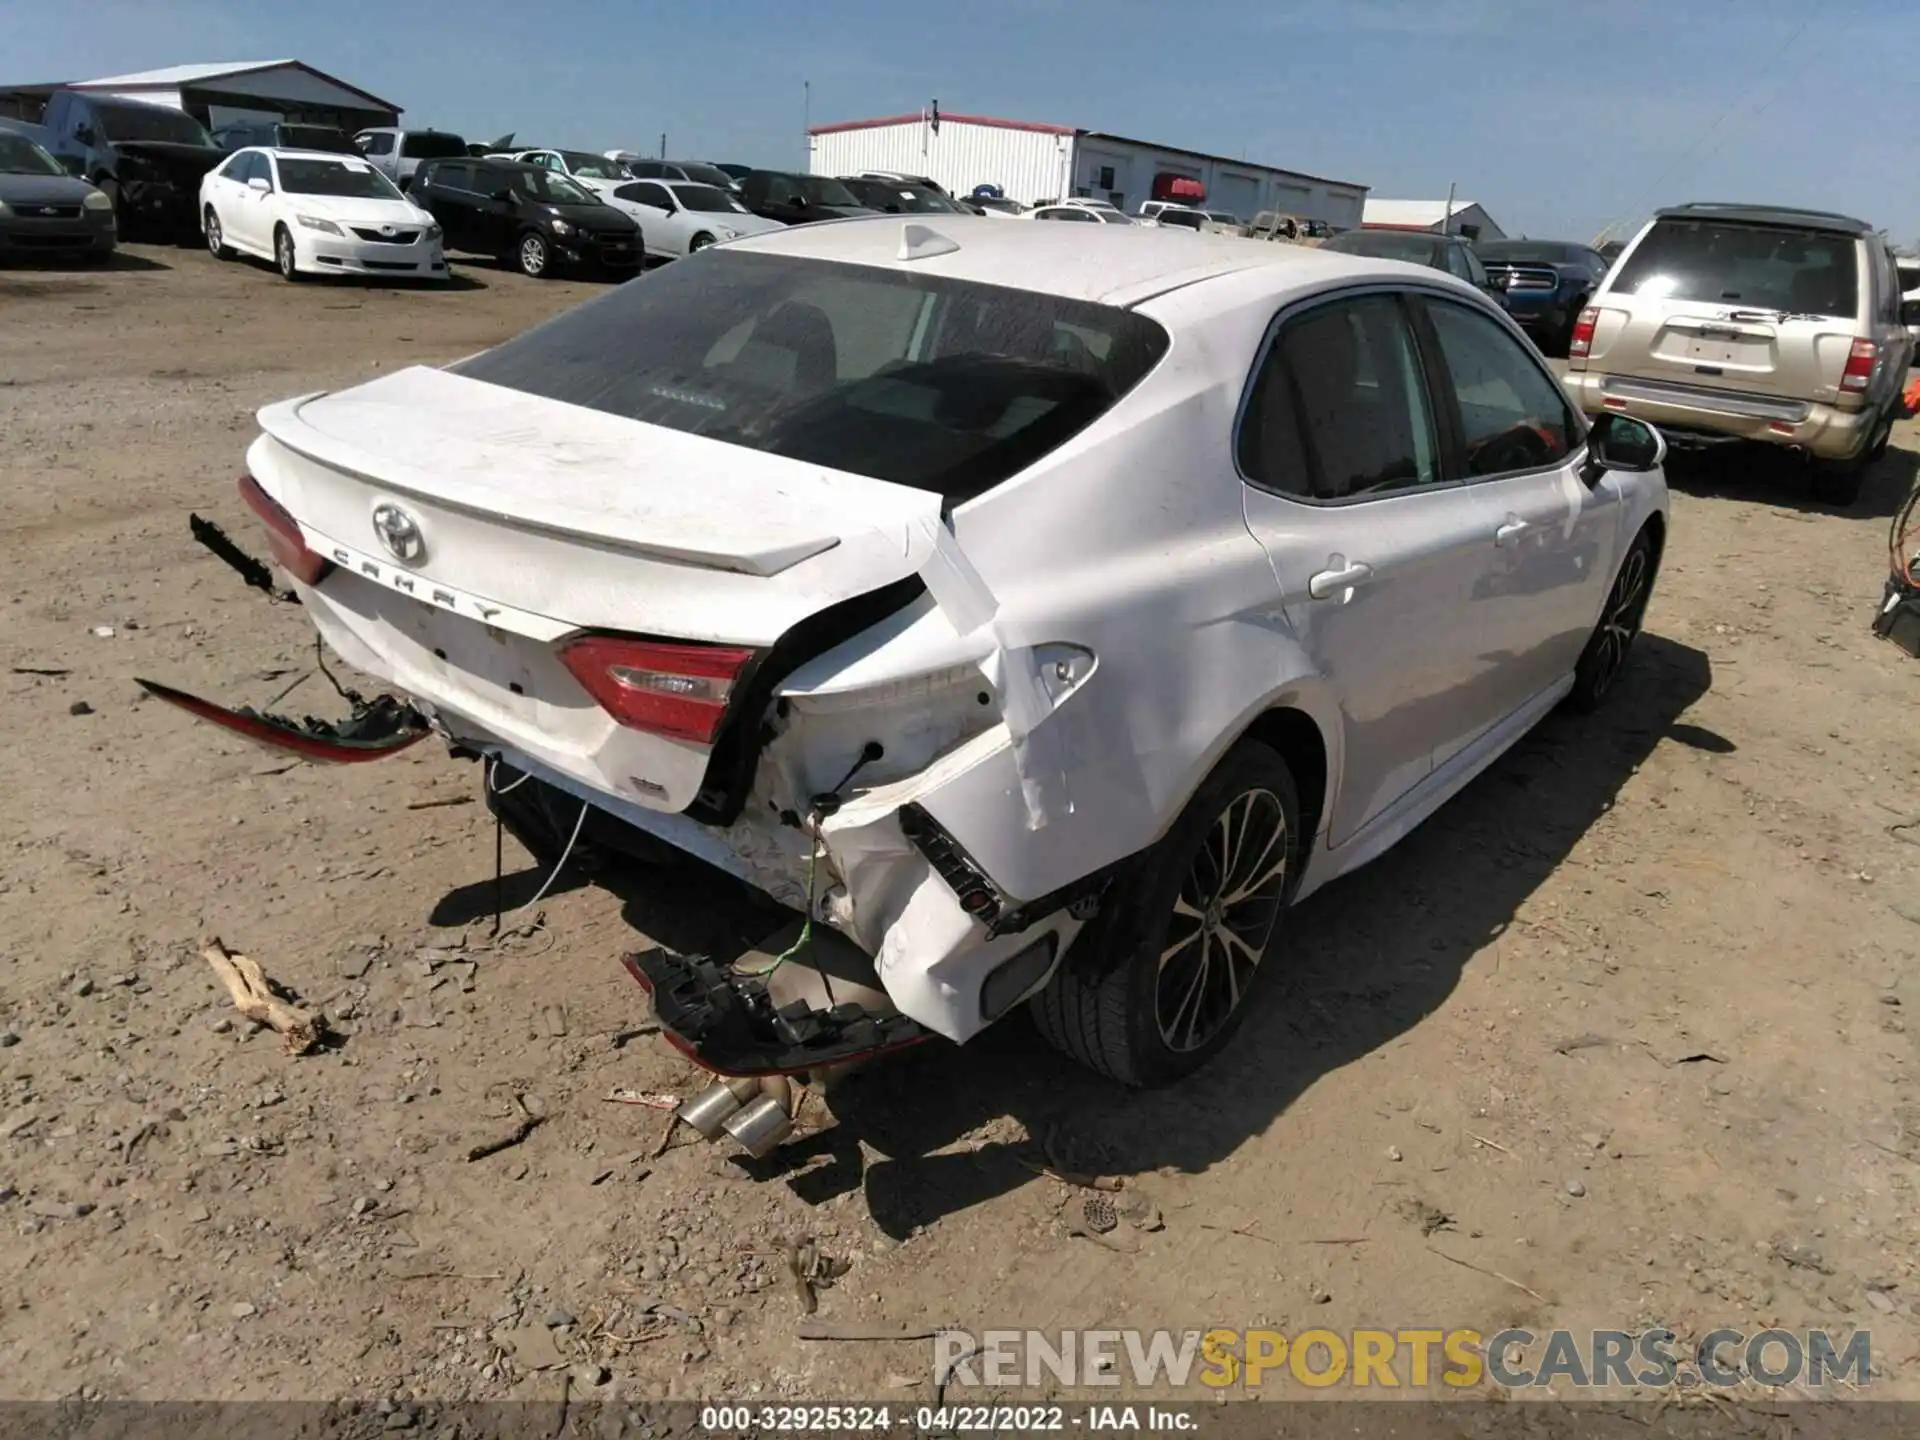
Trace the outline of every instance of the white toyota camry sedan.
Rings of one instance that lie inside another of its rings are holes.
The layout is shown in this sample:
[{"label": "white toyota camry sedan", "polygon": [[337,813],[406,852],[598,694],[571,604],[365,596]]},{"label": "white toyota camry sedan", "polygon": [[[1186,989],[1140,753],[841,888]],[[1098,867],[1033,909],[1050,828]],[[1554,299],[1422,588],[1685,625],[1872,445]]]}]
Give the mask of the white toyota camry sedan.
[{"label": "white toyota camry sedan", "polygon": [[[334,761],[387,755],[435,732],[480,767],[489,806],[548,865],[677,849],[728,871],[798,911],[788,931],[731,960],[648,949],[626,958],[677,1045],[732,1078],[805,1074],[934,1037],[962,1043],[1026,1001],[1054,1044],[1117,1081],[1150,1086],[1188,1074],[1228,1043],[1285,944],[1287,908],[1406,835],[1557,705],[1596,708],[1616,686],[1648,603],[1669,525],[1660,436],[1620,415],[1585,423],[1533,346],[1483,294],[1443,273],[1388,261],[1136,227],[1017,226],[953,216],[814,224],[717,246],[446,368],[416,367],[263,409],[241,488],[322,636],[345,660],[395,687],[336,727],[230,710],[161,685],[154,692],[256,739]],[[692,1118],[764,1135],[785,1103],[780,1082],[733,1079]]]},{"label": "white toyota camry sedan", "polygon": [[432,216],[409,201],[386,176],[358,156],[250,146],[237,151],[201,181],[200,223],[211,253],[224,260],[240,252],[272,261],[283,277],[291,281],[316,273],[445,279],[447,275],[441,228]]}]

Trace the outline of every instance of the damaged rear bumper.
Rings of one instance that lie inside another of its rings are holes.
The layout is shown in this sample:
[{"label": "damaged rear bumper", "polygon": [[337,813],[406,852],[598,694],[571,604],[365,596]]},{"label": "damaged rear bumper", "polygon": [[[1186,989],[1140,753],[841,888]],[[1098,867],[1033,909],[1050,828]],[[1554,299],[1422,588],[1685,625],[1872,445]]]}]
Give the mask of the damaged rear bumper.
[{"label": "damaged rear bumper", "polygon": [[736,1077],[809,1074],[905,1048],[933,1038],[920,1024],[889,1008],[848,1000],[820,1009],[797,997],[781,1005],[767,982],[775,974],[746,973],[658,948],[622,956],[622,964],[650,996],[664,1033],[690,1060],[719,1076]]}]

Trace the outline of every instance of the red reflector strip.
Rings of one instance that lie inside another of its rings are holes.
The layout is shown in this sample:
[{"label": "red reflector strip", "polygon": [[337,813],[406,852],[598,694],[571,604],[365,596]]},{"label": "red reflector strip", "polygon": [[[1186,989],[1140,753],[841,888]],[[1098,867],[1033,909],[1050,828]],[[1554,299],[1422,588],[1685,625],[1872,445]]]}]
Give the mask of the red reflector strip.
[{"label": "red reflector strip", "polygon": [[263,522],[267,531],[270,552],[288,573],[307,585],[317,584],[333,567],[332,563],[307,548],[298,525],[289,512],[264,490],[252,476],[243,474],[237,483],[241,497]]},{"label": "red reflector strip", "polygon": [[559,657],[587,692],[615,721],[626,727],[703,745],[711,745],[725,717],[735,682],[756,653],[740,647],[640,640],[623,637],[589,635],[567,643]]},{"label": "red reflector strip", "polygon": [[1606,409],[1624,411],[1627,407],[1627,400],[1615,397],[1604,397],[1602,403]]},{"label": "red reflector strip", "polygon": [[1791,422],[1775,421],[1769,423],[1769,430],[1773,433],[1791,437],[1795,432],[1795,427]]},{"label": "red reflector strip", "polygon": [[311,735],[266,717],[240,713],[151,680],[136,679],[136,683],[153,696],[267,749],[291,753],[314,762],[340,764],[360,763],[381,759],[413,746],[432,732],[425,728],[400,730],[376,740],[346,741]]}]

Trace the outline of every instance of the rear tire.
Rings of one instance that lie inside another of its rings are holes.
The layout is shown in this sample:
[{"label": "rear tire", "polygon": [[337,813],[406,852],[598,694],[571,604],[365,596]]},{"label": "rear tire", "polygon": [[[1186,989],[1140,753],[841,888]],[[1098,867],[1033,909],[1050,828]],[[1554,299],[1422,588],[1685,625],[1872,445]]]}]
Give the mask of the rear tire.
[{"label": "rear tire", "polygon": [[1598,622],[1576,666],[1574,687],[1566,699],[1568,707],[1586,714],[1596,710],[1610,694],[1627,661],[1633,643],[1641,629],[1657,571],[1657,560],[1651,535],[1644,529],[1635,539],[1622,561]]},{"label": "rear tire", "polygon": [[1262,964],[1293,891],[1298,865],[1305,855],[1295,782],[1282,756],[1264,744],[1243,740],[1227,753],[1162,839],[1132,862],[1110,887],[1104,908],[1079,936],[1053,980],[1030,1004],[1036,1025],[1050,1044],[1087,1067],[1129,1086],[1152,1087],[1170,1083],[1196,1071],[1225,1047],[1243,1022],[1255,987],[1269,966]]}]

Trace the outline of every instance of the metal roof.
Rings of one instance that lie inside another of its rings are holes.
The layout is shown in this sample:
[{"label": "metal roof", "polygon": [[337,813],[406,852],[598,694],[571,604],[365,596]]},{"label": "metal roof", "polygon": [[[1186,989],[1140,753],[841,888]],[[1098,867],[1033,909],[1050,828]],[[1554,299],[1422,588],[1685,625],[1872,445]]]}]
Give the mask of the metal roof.
[{"label": "metal roof", "polygon": [[1369,196],[1364,203],[1363,224],[1371,226],[1429,228],[1452,216],[1457,217],[1479,205],[1475,200],[1454,199],[1450,213],[1446,200],[1390,199]]},{"label": "metal roof", "polygon": [[[1049,123],[948,112],[940,114],[941,124],[955,123],[1108,141],[1163,153],[1285,175],[1318,183],[1365,191],[1368,187],[1362,183],[1329,178],[1274,165],[1136,139],[1115,134]],[[925,112],[812,125],[809,129],[810,136],[925,122],[930,118]]]},{"label": "metal roof", "polygon": [[280,69],[298,70],[370,102],[372,108],[399,113],[403,108],[293,58],[268,60],[184,64],[160,69],[70,83],[67,88],[82,90],[103,89],[161,89],[202,86],[214,81]]}]

